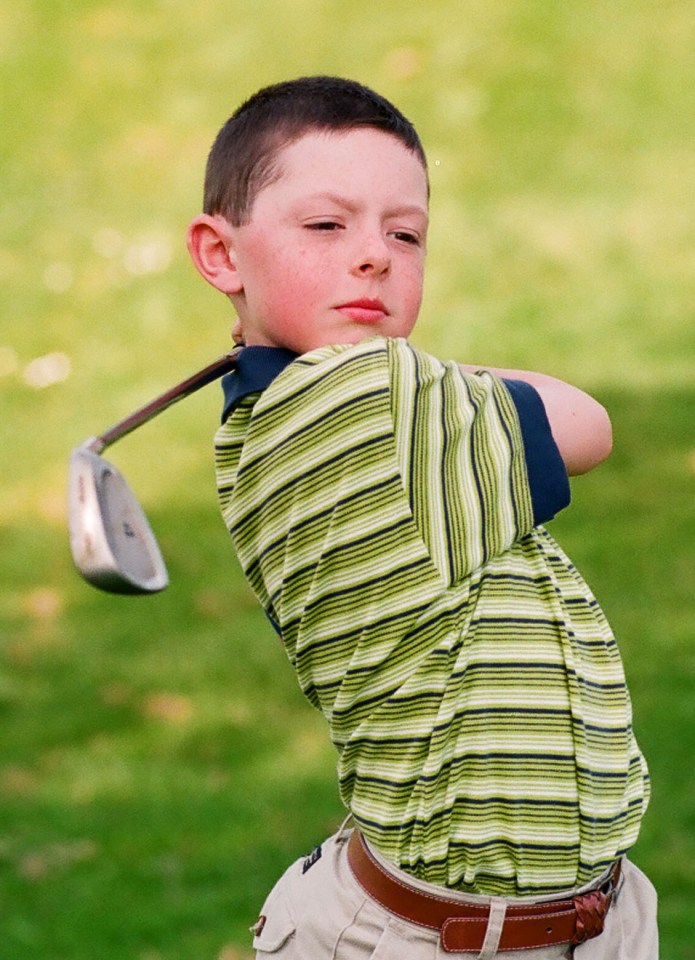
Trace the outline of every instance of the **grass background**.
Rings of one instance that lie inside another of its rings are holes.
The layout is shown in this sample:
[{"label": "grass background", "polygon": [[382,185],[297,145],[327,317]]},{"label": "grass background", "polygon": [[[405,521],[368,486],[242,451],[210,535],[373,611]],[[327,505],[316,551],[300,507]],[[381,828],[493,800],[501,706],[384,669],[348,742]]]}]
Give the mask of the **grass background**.
[{"label": "grass background", "polygon": [[692,7],[684,0],[433,0],[432,4],[325,0],[121,0],[6,0],[0,8],[0,358],[2,495],[0,521],[0,957],[45,960],[240,960],[249,956],[247,927],[281,868],[332,830],[342,817],[333,780],[334,760],[318,716],[303,703],[278,645],[241,580],[215,503],[209,447],[220,399],[213,387],[120,443],[112,456],[142,498],[169,564],[172,586],[156,598],[113,598],[86,587],[72,571],[65,530],[66,462],[71,447],[226,349],[231,318],[223,300],[195,276],[182,244],[186,223],[199,209],[203,165],[213,135],[239,102],[263,84],[304,73],[331,72],[357,77],[394,99],[417,124],[430,156],[433,194],[428,286],[417,343],[461,360],[544,369],[591,389],[611,408],[617,447],[609,463],[574,485],[574,506],[552,529],[592,584],[620,639],[633,696],[637,732],[652,769],[654,796],[634,858],[650,874],[661,895],[662,953],[669,960],[695,959],[695,789],[694,610],[695,348],[695,133]]}]

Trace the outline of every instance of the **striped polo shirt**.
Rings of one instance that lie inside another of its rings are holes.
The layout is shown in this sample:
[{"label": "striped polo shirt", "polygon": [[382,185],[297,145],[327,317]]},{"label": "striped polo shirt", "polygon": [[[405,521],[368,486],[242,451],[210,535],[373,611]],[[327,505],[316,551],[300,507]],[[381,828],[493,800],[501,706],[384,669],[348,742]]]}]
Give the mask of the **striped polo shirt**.
[{"label": "striped polo shirt", "polygon": [[538,393],[526,383],[503,381],[484,370],[474,376],[412,347],[406,340],[375,337],[355,345],[324,347],[299,357],[278,348],[250,347],[241,352],[238,371],[225,377],[225,417],[216,437],[216,472],[221,508],[246,577],[281,638],[304,695],[324,714],[337,752],[340,795],[367,839],[393,863],[424,880],[463,891],[504,896],[545,895],[588,883],[633,845],[648,801],[648,772],[632,733],[630,702],[618,648],[604,615],[582,577],[542,525],[569,502],[568,481]]}]

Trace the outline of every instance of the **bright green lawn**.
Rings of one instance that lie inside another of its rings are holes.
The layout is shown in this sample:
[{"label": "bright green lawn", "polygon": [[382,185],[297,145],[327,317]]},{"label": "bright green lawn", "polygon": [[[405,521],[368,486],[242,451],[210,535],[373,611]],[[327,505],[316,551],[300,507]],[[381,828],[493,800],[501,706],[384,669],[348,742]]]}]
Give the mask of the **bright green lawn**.
[{"label": "bright green lawn", "polygon": [[173,586],[153,598],[113,598],[90,589],[72,571],[67,551],[64,499],[68,449],[227,348],[228,311],[188,266],[182,239],[186,223],[198,209],[202,171],[210,140],[236,104],[262,84],[308,71],[354,75],[394,98],[419,126],[432,163],[433,215],[427,295],[417,342],[461,360],[546,369],[594,390],[613,413],[617,449],[606,466],[574,484],[575,506],[552,527],[595,589],[620,639],[633,695],[636,729],[651,766],[655,793],[635,855],[661,893],[663,957],[695,960],[695,778],[691,756],[695,738],[695,509],[695,282],[695,133],[692,8],[685,0],[544,0],[444,0],[430,4],[321,0],[121,0],[6,0],[0,10],[0,282],[0,371],[3,498],[0,507],[0,956],[4,960],[237,960],[248,955],[247,927],[282,866],[334,828],[342,816],[333,781],[334,760],[318,717],[302,701],[278,643],[241,582],[215,503],[209,450],[220,398],[213,387],[121,443],[112,455],[141,495],[169,563]]}]

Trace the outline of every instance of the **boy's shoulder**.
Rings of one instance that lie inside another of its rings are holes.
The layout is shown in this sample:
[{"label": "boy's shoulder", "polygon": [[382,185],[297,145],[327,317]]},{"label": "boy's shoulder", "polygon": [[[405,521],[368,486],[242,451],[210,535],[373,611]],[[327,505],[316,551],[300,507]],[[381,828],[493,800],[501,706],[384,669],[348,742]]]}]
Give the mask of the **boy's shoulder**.
[{"label": "boy's shoulder", "polygon": [[264,394],[264,404],[297,395],[308,401],[312,392],[354,395],[361,391],[422,389],[452,378],[456,383],[455,392],[461,389],[463,382],[467,382],[466,395],[481,396],[490,390],[490,384],[484,387],[482,375],[464,372],[455,361],[442,361],[404,338],[392,338],[376,335],[352,344],[339,343],[322,346],[300,355],[282,347],[248,346],[239,353],[237,370],[223,379],[225,397],[224,420],[243,398],[253,394]]},{"label": "boy's shoulder", "polygon": [[308,391],[313,387],[355,395],[361,390],[377,389],[379,384],[385,390],[398,390],[401,384],[420,388],[452,377],[456,379],[479,381],[479,377],[463,372],[455,361],[443,361],[415,346],[406,338],[391,338],[378,335],[364,339],[354,344],[335,344],[323,346],[301,355],[297,355],[272,385],[274,389],[285,391],[300,387]]},{"label": "boy's shoulder", "polygon": [[294,365],[298,368],[320,368],[322,373],[328,373],[344,366],[381,365],[393,374],[415,372],[425,376],[428,371],[440,373],[449,368],[467,377],[455,362],[441,360],[405,338],[387,337],[380,335],[373,335],[354,344],[335,344],[323,346],[296,357]]}]

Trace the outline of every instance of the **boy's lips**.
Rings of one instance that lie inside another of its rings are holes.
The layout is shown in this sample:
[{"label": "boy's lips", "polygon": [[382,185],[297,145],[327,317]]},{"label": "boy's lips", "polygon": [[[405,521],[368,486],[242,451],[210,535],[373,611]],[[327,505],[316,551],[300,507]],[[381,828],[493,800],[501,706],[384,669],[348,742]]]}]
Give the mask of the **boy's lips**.
[{"label": "boy's lips", "polygon": [[350,317],[353,321],[366,324],[376,323],[387,316],[387,310],[381,300],[369,298],[361,298],[356,300],[337,305],[336,309],[342,313]]}]

